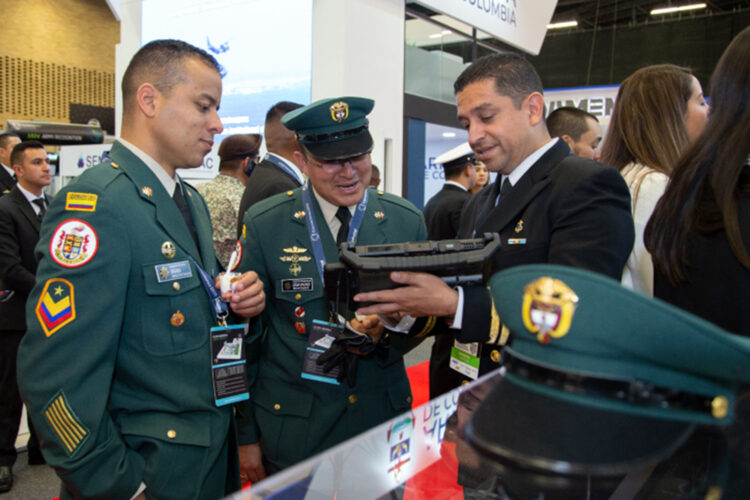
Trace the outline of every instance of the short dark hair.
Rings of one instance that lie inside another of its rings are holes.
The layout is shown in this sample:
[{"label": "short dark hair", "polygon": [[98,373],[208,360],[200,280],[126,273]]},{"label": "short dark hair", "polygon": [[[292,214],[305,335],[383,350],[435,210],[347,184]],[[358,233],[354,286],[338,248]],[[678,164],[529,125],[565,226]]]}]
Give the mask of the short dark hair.
[{"label": "short dark hair", "polygon": [[10,157],[11,167],[16,164],[20,165],[23,161],[24,152],[28,149],[44,149],[44,145],[40,142],[35,140],[30,140],[26,141],[23,141],[14,146]]},{"label": "short dark hair", "polygon": [[[182,41],[169,39],[151,41],[139,49],[129,63],[122,80],[122,87],[123,103],[127,103],[135,94],[139,86],[146,82],[152,83],[160,92],[167,93],[176,85],[185,81],[185,74],[177,68],[188,58],[196,58],[221,74],[221,69],[216,59],[204,50]],[[127,109],[127,105],[123,106]]]},{"label": "short dark hair", "polygon": [[525,98],[535,91],[543,95],[543,88],[541,80],[538,74],[531,64],[521,55],[508,52],[488,55],[478,59],[462,72],[454,83],[454,93],[457,94],[469,84],[488,79],[494,79],[497,94],[511,98],[516,108],[520,108],[521,104]]},{"label": "short dark hair", "polygon": [[5,132],[1,134],[0,135],[0,147],[5,148],[7,147],[10,141],[10,139],[14,137],[19,139],[20,141],[20,136],[17,134],[13,132]]},{"label": "short dark hair", "polygon": [[556,109],[548,115],[546,121],[549,132],[552,137],[559,137],[563,135],[568,135],[575,141],[579,140],[581,136],[589,130],[589,126],[585,118],[590,118],[598,122],[597,117],[590,113],[575,107],[564,106]]},{"label": "short dark hair", "polygon": [[470,165],[475,165],[474,160],[467,160],[463,162],[448,162],[448,164],[443,166],[444,174],[446,179],[450,179],[455,178],[461,175],[465,168]]},{"label": "short dark hair", "polygon": [[278,120],[282,117],[289,112],[302,107],[304,105],[293,102],[287,101],[280,101],[272,106],[268,111],[266,115],[266,122],[274,120]]}]

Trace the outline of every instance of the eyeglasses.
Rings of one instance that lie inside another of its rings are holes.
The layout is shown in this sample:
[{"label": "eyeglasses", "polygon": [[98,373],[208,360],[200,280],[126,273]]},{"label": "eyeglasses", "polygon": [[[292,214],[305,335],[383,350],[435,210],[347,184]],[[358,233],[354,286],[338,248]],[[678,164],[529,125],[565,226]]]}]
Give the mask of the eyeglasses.
[{"label": "eyeglasses", "polygon": [[353,169],[358,169],[367,165],[370,157],[369,154],[364,154],[358,156],[336,160],[327,160],[323,162],[314,161],[310,156],[306,158],[307,162],[311,163],[313,166],[321,168],[326,174],[335,174],[347,163],[351,165]]}]

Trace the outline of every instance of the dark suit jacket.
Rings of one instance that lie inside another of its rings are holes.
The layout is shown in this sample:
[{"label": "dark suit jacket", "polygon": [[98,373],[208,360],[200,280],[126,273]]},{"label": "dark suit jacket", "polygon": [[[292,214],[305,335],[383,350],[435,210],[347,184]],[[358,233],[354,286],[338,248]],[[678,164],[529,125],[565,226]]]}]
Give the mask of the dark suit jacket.
[{"label": "dark suit jacket", "polygon": [[[500,175],[495,183],[472,197],[462,212],[459,237],[466,238],[489,232],[499,232],[502,247],[492,261],[493,272],[520,265],[535,263],[552,263],[586,269],[606,275],[618,281],[634,243],[634,231],[628,187],[622,177],[615,169],[590,160],[571,155],[570,150],[564,141],[559,140],[522,177],[510,191],[502,197],[497,206],[492,206],[499,191]],[[486,286],[464,287],[464,303],[462,327],[455,337],[462,342],[483,342],[480,363],[480,375],[498,366],[497,346],[487,344],[491,317],[491,297]]]},{"label": "dark suit jacket", "polygon": [[251,206],[258,202],[276,194],[295,189],[301,185],[298,180],[279,168],[269,160],[265,159],[254,167],[251,173],[241,200],[238,215],[238,238],[242,236],[242,228],[244,215]]},{"label": "dark suit jacket", "polygon": [[0,196],[7,194],[16,183],[16,181],[0,164]]},{"label": "dark suit jacket", "polygon": [[[466,202],[471,198],[471,194],[466,190],[451,184],[445,184],[442,189],[429,200],[424,210],[424,214],[428,232],[428,239],[433,240],[450,239],[455,238],[458,233],[461,212]],[[432,347],[429,366],[430,388],[430,398],[432,399],[459,385],[463,378],[459,373],[451,369],[449,365],[450,354],[454,339],[452,335],[445,334],[436,336]]]},{"label": "dark suit jacket", "polygon": [[[747,311],[747,301],[750,296],[750,273],[734,255],[724,230],[705,236],[692,235],[688,239],[686,249],[688,266],[685,271],[688,281],[676,286],[671,284],[668,278],[655,268],[654,275],[654,296],[699,316],[733,333],[750,337],[750,316]],[[746,250],[750,248],[750,198],[746,197],[738,202],[738,209],[739,226]],[[746,171],[750,176],[750,167],[746,167]]]},{"label": "dark suit jacket", "polygon": [[[25,308],[27,298],[35,283],[35,274],[37,266],[34,249],[39,239],[40,223],[32,206],[17,186],[13,186],[8,195],[0,198],[0,290],[14,290],[14,295],[6,302],[0,303],[0,331],[16,330],[21,331],[26,329]],[[51,199],[47,197],[48,205]]]},{"label": "dark suit jacket", "polygon": [[451,184],[445,184],[442,189],[431,198],[425,206],[424,213],[429,239],[433,240],[450,239],[455,238],[458,233],[461,212],[464,205],[471,195],[468,191]]}]

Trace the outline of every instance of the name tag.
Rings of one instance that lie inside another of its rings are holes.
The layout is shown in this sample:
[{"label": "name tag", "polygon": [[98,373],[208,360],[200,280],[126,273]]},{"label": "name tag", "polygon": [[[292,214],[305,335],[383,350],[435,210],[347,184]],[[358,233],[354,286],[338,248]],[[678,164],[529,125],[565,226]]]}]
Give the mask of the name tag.
[{"label": "name tag", "polygon": [[160,283],[184,279],[192,277],[192,271],[188,260],[183,261],[159,264],[154,267],[156,273],[157,281]]},{"label": "name tag", "polygon": [[285,279],[281,280],[281,285],[282,292],[290,292],[309,291],[313,291],[313,278],[299,278],[297,279]]}]

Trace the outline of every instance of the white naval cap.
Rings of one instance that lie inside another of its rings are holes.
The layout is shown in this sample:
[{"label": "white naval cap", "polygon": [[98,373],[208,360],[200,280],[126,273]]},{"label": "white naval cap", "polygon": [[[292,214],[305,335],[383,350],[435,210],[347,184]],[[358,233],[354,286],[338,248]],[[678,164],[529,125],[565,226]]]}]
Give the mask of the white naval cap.
[{"label": "white naval cap", "polygon": [[475,156],[468,142],[466,142],[442,154],[435,159],[435,163],[443,165],[445,167],[455,162],[460,163],[466,163],[475,161]]}]

